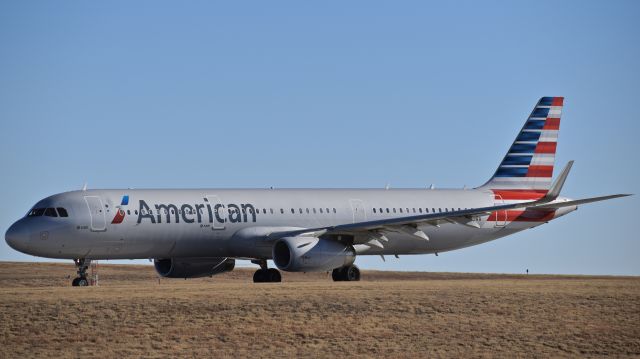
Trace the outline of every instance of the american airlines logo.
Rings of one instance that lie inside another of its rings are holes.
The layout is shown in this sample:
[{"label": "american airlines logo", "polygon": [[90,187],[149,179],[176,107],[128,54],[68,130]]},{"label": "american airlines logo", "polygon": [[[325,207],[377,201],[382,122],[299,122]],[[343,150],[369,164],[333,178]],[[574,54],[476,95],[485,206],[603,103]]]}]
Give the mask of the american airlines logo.
[{"label": "american airlines logo", "polygon": [[125,210],[122,208],[128,205],[129,200],[129,196],[128,195],[124,195],[119,206],[116,206],[116,214],[113,219],[111,223],[114,224],[118,224],[122,223],[125,217]]}]

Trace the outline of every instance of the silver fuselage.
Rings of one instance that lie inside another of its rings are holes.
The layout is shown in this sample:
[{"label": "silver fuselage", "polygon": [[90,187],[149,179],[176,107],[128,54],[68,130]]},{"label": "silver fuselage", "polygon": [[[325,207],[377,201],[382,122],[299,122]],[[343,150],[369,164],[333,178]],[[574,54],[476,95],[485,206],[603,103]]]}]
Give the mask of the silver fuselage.
[{"label": "silver fuselage", "polygon": [[[501,204],[490,190],[472,189],[458,190],[446,189],[179,189],[130,189],[126,190],[92,190],[68,192],[46,197],[33,207],[62,207],[68,211],[68,217],[26,216],[12,225],[8,232],[7,240],[12,247],[24,253],[50,258],[129,259],[185,257],[225,257],[270,259],[272,255],[272,243],[264,239],[274,231],[313,228],[428,213],[450,211],[459,209],[488,207]],[[389,242],[382,248],[360,245],[365,239],[355,238],[354,246],[358,255],[401,254],[423,254],[447,251],[482,243],[537,226],[574,210],[576,206],[557,209],[544,219],[510,221],[506,212],[496,216],[482,215],[475,218],[480,226],[472,227],[457,223],[426,224],[420,227],[428,237],[428,241],[400,232],[388,232]]]}]

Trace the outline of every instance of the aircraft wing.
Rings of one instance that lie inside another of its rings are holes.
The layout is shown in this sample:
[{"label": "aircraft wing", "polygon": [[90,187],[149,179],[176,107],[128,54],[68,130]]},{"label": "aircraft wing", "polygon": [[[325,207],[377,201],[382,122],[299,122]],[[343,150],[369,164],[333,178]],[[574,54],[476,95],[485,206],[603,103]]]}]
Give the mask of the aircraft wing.
[{"label": "aircraft wing", "polygon": [[478,217],[497,211],[516,209],[554,209],[622,197],[630,194],[617,194],[613,195],[560,202],[548,201],[544,199],[533,201],[463,210],[418,215],[361,222],[332,226],[271,233],[268,237],[269,241],[285,237],[298,236],[319,236],[325,234],[353,234],[359,232],[370,232],[373,238],[385,239],[381,231],[400,231],[427,240],[429,239],[424,232],[420,230],[418,226],[429,225],[438,226],[443,223],[454,223],[479,228]]},{"label": "aircraft wing", "polygon": [[400,231],[427,240],[429,239],[419,226],[428,225],[438,226],[443,223],[454,223],[479,228],[478,217],[491,214],[491,212],[515,209],[551,209],[572,206],[626,196],[630,194],[620,194],[569,201],[556,201],[572,166],[574,161],[570,161],[555,181],[546,195],[539,200],[502,205],[453,211],[392,218],[316,228],[271,233],[266,239],[273,240],[285,237],[296,236],[319,236],[325,234],[352,234],[366,232],[370,234],[374,241],[387,240],[382,231]]}]

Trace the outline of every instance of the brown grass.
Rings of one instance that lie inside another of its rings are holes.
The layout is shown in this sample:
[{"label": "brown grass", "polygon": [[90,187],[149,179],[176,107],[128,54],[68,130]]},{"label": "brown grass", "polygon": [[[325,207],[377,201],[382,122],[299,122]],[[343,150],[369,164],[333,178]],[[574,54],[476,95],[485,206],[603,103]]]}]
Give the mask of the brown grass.
[{"label": "brown grass", "polygon": [[243,269],[212,278],[193,280],[158,280],[151,266],[103,265],[100,269],[100,287],[72,288],[66,276],[74,273],[73,265],[44,263],[0,263],[0,358],[29,357],[262,357],[288,356],[317,357],[426,357],[497,356],[501,357],[598,356],[640,356],[640,277],[531,276],[436,273],[363,272],[364,281],[358,283],[332,282],[326,274],[283,274],[284,284],[251,284],[253,270]]}]

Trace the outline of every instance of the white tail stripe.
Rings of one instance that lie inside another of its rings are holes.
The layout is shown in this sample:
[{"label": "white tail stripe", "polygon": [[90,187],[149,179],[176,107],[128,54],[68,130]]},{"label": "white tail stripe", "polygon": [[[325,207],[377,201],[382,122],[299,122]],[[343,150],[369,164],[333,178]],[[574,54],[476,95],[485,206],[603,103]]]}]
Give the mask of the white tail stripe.
[{"label": "white tail stripe", "polygon": [[541,135],[539,139],[540,142],[557,142],[558,136],[558,131],[556,130],[549,130],[547,131],[542,131]]}]

